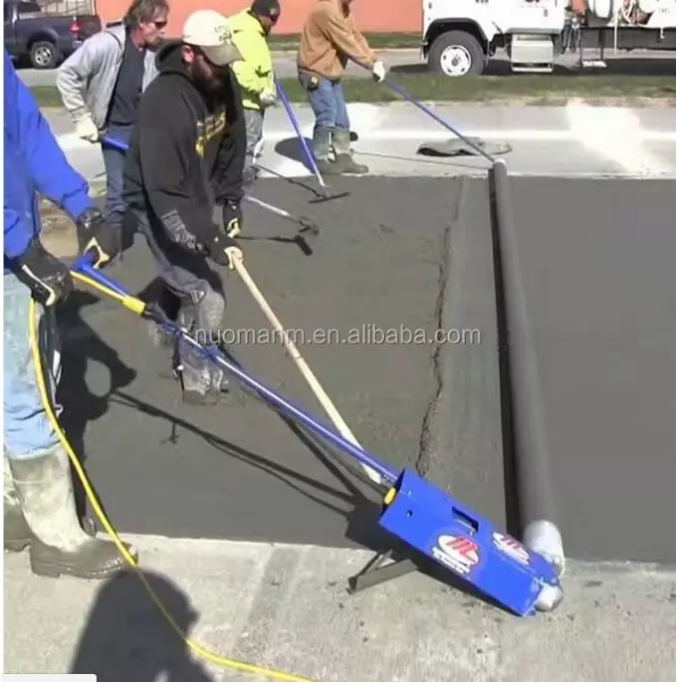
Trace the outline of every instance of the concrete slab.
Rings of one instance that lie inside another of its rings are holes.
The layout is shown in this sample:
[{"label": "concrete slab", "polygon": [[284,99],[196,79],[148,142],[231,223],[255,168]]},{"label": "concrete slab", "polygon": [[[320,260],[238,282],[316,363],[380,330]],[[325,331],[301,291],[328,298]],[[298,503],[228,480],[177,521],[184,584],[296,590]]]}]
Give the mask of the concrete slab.
[{"label": "concrete slab", "polygon": [[[366,448],[398,466],[417,464],[442,486],[502,526],[506,521],[495,349],[495,298],[485,182],[479,179],[368,179],[339,179],[336,188],[351,190],[351,197],[311,206],[304,191],[283,180],[263,180],[259,186],[264,199],[316,218],[323,230],[309,258],[289,243],[254,240],[244,243],[251,273],[353,431]],[[563,531],[568,555],[592,559],[632,559],[669,562],[674,558],[673,486],[672,385],[666,370],[672,362],[672,250],[674,235],[674,189],[671,181],[515,179],[515,213],[536,330]],[[223,409],[195,410],[181,406],[177,386],[157,376],[168,368],[168,358],[150,347],[142,324],[109,302],[83,305],[65,323],[71,339],[65,359],[69,382],[64,389],[74,436],[105,501],[124,531],[174,535],[336,545],[373,543],[374,495],[307,445],[265,407],[244,401]],[[228,278],[229,322],[243,332],[235,350],[247,367],[316,413],[321,411],[298,372],[271,335],[268,323],[238,279]],[[142,243],[111,272],[135,290],[149,283],[151,263]],[[245,217],[251,238],[291,235],[295,228],[255,207]],[[453,343],[434,345],[436,328],[458,333]],[[631,505],[644,491],[649,497],[641,509]],[[435,426],[433,435],[422,431],[425,418]],[[399,330],[417,335],[409,345]],[[74,327],[79,317],[87,328]]]},{"label": "concrete slab", "polygon": [[512,198],[523,281],[535,342],[552,467],[566,552],[578,558],[648,560],[674,563],[676,555],[675,474],[675,388],[673,374],[675,359],[675,295],[676,187],[672,180],[572,180],[555,183],[547,179],[512,179]]},{"label": "concrete slab", "polygon": [[[317,455],[274,412],[251,401],[213,409],[188,409],[180,403],[179,386],[157,375],[170,369],[168,355],[151,347],[143,324],[112,302],[90,303],[80,300],[64,314],[65,333],[70,340],[65,357],[64,403],[70,406],[67,424],[107,505],[123,530],[172,535],[337,544],[363,542],[373,510],[364,491],[322,454]],[[459,181],[415,179],[396,185],[390,179],[340,179],[336,187],[351,190],[350,198],[309,206],[311,195],[283,180],[262,180],[261,196],[268,201],[314,217],[324,231],[311,245],[314,255],[307,257],[293,244],[263,240],[295,234],[294,226],[257,208],[246,208],[246,252],[248,269],[279,318],[292,333],[305,358],[355,434],[367,449],[398,465],[414,464],[420,453],[421,425],[436,383],[432,361],[445,233],[457,212],[464,217],[466,209],[459,206]],[[242,332],[233,352],[256,374],[325,419],[321,407],[271,331],[267,320],[238,278],[230,276],[226,286],[229,308],[227,324]],[[148,252],[142,242],[111,273],[134,290],[146,286],[154,276]],[[464,328],[479,329],[480,344],[494,335],[470,315]],[[170,442],[173,423],[178,423],[176,446]],[[411,343],[400,331],[414,335]]]},{"label": "concrete slab", "polygon": [[[354,596],[347,596],[344,581],[367,561],[366,552],[296,546],[132,538],[143,554],[142,562],[152,588],[193,642],[212,653],[322,681],[671,681],[676,670],[676,590],[674,574],[651,566],[572,564],[565,580],[566,599],[555,613],[520,620],[421,574],[412,574]],[[56,580],[29,575],[27,555],[5,555],[4,673],[96,674],[98,681],[267,681],[266,677],[215,665],[185,646],[163,619],[135,575],[127,572],[114,580],[89,583],[66,578]]]}]

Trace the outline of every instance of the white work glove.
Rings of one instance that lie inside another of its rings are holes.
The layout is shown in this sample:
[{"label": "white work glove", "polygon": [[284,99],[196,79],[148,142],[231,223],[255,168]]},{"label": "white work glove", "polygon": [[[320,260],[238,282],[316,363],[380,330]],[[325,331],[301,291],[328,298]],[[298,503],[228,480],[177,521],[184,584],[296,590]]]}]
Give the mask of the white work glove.
[{"label": "white work glove", "polygon": [[85,116],[76,123],[76,132],[79,137],[92,143],[97,143],[100,139],[100,134],[94,122],[90,116]]},{"label": "white work glove", "polygon": [[372,69],[373,77],[377,83],[382,82],[386,77],[386,69],[384,63],[381,61],[376,61]]},{"label": "white work glove", "polygon": [[276,104],[277,100],[277,95],[276,90],[266,89],[261,92],[259,97],[260,103],[264,108],[272,106]]}]

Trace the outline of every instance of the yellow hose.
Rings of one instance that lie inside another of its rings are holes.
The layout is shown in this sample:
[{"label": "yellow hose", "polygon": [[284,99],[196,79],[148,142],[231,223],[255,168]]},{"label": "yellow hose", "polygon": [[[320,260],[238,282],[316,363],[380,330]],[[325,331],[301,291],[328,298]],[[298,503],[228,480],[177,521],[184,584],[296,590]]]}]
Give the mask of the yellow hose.
[{"label": "yellow hose", "polygon": [[[103,526],[114,541],[118,549],[129,565],[133,568],[144,585],[152,600],[170,625],[192,651],[211,663],[221,666],[273,678],[279,681],[300,682],[309,682],[313,681],[299,676],[225,657],[210,651],[188,637],[176,623],[168,610],[153,590],[140,567],[120,539],[116,531],[103,511],[83,469],[53,411],[50,398],[46,389],[41,356],[36,328],[36,302],[31,298],[29,316],[29,328],[30,342],[41,398],[51,424],[66,451],[82,483],[90,502]],[[124,305],[139,314],[143,313],[146,303],[134,297],[121,295],[80,273],[71,271],[73,277],[118,300]]]}]

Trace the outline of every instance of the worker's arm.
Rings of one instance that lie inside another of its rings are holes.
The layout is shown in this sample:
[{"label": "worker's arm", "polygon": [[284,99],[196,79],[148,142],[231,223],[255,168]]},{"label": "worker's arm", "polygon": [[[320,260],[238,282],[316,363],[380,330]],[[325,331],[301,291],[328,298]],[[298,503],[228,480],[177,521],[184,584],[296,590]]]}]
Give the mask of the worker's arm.
[{"label": "worker's arm", "polygon": [[227,128],[220,147],[216,180],[215,195],[217,203],[223,205],[228,203],[239,204],[243,196],[243,170],[245,161],[247,137],[241,89],[236,79],[232,77],[226,95],[226,106]]},{"label": "worker's arm", "polygon": [[201,245],[207,245],[217,231],[212,219],[211,207],[206,204],[198,204],[187,192],[187,179],[196,151],[197,134],[195,120],[187,106],[168,108],[168,101],[172,100],[164,90],[158,89],[149,97],[142,98],[138,112],[139,150],[139,160],[146,193],[152,209],[162,222],[168,237],[179,246],[191,251],[198,251]]},{"label": "worker's arm", "polygon": [[358,40],[352,28],[352,24],[346,21],[341,14],[339,8],[332,7],[328,8],[323,16],[322,29],[327,39],[332,43],[341,51],[354,61],[371,68],[375,63],[375,59],[370,50],[366,51],[362,42]]},{"label": "worker's arm", "polygon": [[[22,158],[31,180],[38,192],[59,206],[75,221],[88,209],[92,207],[88,183],[69,163],[35,101],[34,97],[18,77],[9,57],[5,50],[4,79],[4,102],[5,130],[11,139],[17,152]],[[28,245],[29,239],[33,232],[33,217],[25,215],[21,206],[13,206],[13,198],[17,193],[8,192],[8,184],[13,183],[12,174],[18,170],[9,168],[5,173],[4,217],[5,221],[5,254],[11,257],[20,254]]]},{"label": "worker's arm", "polygon": [[377,58],[371,49],[363,33],[359,30],[355,21],[352,16],[351,24],[355,40],[360,47],[363,53],[368,57],[370,61],[368,64],[374,64],[377,60]]},{"label": "worker's arm", "polygon": [[84,98],[85,85],[93,73],[100,69],[108,48],[107,42],[117,40],[111,35],[104,32],[90,37],[74,52],[64,61],[57,71],[56,86],[60,94],[65,109],[69,112],[76,123],[92,117]]},{"label": "worker's arm", "polygon": [[253,32],[239,31],[234,34],[234,40],[244,60],[235,61],[232,65],[232,69],[242,89],[257,97],[269,86],[269,80],[272,80],[273,72],[270,54],[268,45],[264,37]]}]

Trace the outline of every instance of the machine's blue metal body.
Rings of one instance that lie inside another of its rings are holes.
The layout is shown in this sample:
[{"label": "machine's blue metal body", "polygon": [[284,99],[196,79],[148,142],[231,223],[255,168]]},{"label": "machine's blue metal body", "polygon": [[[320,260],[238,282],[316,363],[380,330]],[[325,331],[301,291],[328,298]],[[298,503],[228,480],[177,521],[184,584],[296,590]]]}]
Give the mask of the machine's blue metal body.
[{"label": "machine's blue metal body", "polygon": [[[338,448],[379,473],[388,489],[379,523],[383,528],[415,549],[450,570],[507,609],[521,616],[533,614],[541,591],[546,586],[560,586],[553,567],[541,556],[530,551],[516,540],[498,531],[492,522],[480,516],[444,491],[407,469],[399,472],[347,440],[336,431],[266,386],[241,368],[228,361],[217,348],[200,345],[191,335],[166,318],[161,325],[183,342],[209,358],[249,388],[255,390],[270,403]],[[125,297],[130,294],[111,277],[93,268],[87,256],[80,258],[71,268]]]},{"label": "machine's blue metal body", "polygon": [[545,584],[558,586],[558,581],[551,565],[541,556],[531,551],[510,536],[499,532],[493,523],[467,507],[442,490],[406,468],[398,478],[388,499],[392,498],[380,518],[380,525],[394,535],[471,583],[481,592],[494,598],[510,610],[522,616],[531,614]]}]

